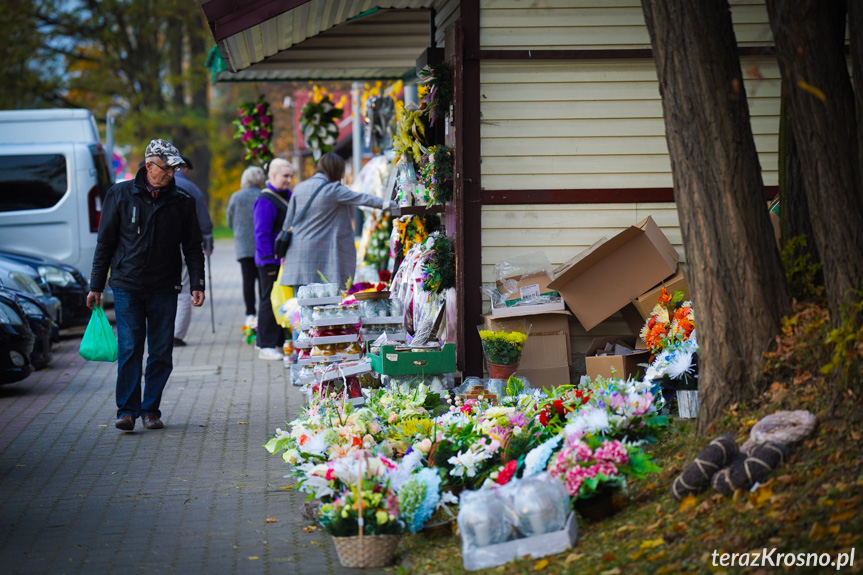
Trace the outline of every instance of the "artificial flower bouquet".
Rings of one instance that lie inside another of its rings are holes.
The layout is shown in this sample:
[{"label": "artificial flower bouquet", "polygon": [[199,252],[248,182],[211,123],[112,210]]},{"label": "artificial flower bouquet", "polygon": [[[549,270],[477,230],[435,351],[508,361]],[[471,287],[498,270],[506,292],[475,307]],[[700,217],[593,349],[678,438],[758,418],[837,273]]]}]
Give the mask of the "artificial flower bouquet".
[{"label": "artificial flower bouquet", "polygon": [[643,478],[649,473],[661,471],[638,446],[596,436],[584,439],[575,434],[571,435],[564,434],[563,447],[549,459],[548,470],[551,475],[560,479],[571,497],[583,499],[592,497],[605,488],[618,488],[623,486],[628,478]]},{"label": "artificial flower bouquet", "polygon": [[[508,379],[516,370],[520,361],[523,348],[530,332],[531,324],[523,319],[518,321],[498,322],[497,327],[489,329],[485,326],[478,326],[479,333],[485,358],[488,365],[490,377],[494,379]],[[508,366],[502,370],[501,366]]]},{"label": "artificial flower bouquet", "polygon": [[689,339],[671,344],[655,356],[654,360],[645,372],[645,379],[674,390],[696,390],[698,377],[697,360],[698,345],[695,331],[693,331]]},{"label": "artificial flower bouquet", "polygon": [[271,146],[273,121],[273,117],[268,103],[262,94],[256,102],[246,102],[239,106],[238,111],[239,119],[232,121],[237,128],[234,137],[242,142],[247,152],[245,158],[249,160],[254,159],[265,165],[274,157]]},{"label": "artificial flower bouquet", "polygon": [[650,352],[655,355],[661,353],[665,348],[688,340],[694,330],[694,314],[691,301],[683,301],[684,292],[677,291],[670,295],[665,288],[663,288],[658,302],[640,333],[641,339],[645,341]]}]

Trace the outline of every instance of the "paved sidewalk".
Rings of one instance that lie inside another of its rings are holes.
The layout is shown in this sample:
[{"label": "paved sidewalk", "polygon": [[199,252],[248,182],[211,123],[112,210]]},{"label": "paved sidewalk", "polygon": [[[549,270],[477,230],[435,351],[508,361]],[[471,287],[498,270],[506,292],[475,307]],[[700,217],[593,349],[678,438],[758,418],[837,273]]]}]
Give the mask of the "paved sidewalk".
[{"label": "paved sidewalk", "polygon": [[341,568],[329,535],[302,530],[311,523],[298,515],[305,495],[286,489],[285,464],[260,446],[302,406],[298,388],[291,386],[282,363],[258,360],[254,348],[243,343],[240,327],[244,318],[239,268],[231,241],[218,241],[212,258],[214,291],[216,334],[211,333],[210,304],[194,309],[187,347],[174,349],[174,370],[162,400],[164,431],[146,431],[138,419],[135,432],[124,433],[114,429],[116,364],[85,362],[77,356],[78,338],[64,339],[57,348],[51,368],[21,382],[0,387],[0,551],[3,573],[64,574],[204,573],[323,574],[363,571]]}]

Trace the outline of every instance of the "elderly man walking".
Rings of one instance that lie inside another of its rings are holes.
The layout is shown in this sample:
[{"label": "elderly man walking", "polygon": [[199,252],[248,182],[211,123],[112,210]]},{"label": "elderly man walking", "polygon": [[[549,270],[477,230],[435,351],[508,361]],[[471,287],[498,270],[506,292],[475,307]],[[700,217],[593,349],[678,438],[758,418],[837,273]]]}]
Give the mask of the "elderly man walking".
[{"label": "elderly man walking", "polygon": [[[141,417],[147,430],[164,428],[159,408],[163,390],[172,371],[173,334],[178,294],[181,288],[181,256],[185,261],[190,275],[192,306],[202,306],[205,298],[204,261],[201,232],[196,214],[195,199],[175,186],[174,173],[184,164],[180,154],[173,145],[163,139],[153,139],[145,150],[145,166],[138,171],[134,180],[116,184],[110,188],[104,200],[87,301],[88,308],[99,306],[110,268],[118,333],[119,352],[116,390],[117,420],[114,426],[123,431],[133,431],[137,417]],[[143,399],[141,382],[145,338],[149,352],[144,378]]]}]

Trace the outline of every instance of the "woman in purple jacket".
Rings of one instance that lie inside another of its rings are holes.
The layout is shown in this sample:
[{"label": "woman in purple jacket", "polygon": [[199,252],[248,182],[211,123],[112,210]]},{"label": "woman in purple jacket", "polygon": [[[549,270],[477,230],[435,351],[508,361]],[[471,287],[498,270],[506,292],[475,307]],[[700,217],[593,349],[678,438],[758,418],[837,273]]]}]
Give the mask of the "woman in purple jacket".
[{"label": "woman in purple jacket", "polygon": [[283,358],[282,348],[285,338],[284,329],[276,323],[270,299],[271,290],[276,280],[280,264],[274,249],[275,241],[284,221],[291,193],[290,187],[293,175],[293,167],[287,160],[276,158],[270,162],[266,186],[261,195],[255,202],[253,208],[255,245],[255,262],[259,275],[260,298],[257,331],[257,345],[260,349],[259,358],[265,360],[279,360]]}]

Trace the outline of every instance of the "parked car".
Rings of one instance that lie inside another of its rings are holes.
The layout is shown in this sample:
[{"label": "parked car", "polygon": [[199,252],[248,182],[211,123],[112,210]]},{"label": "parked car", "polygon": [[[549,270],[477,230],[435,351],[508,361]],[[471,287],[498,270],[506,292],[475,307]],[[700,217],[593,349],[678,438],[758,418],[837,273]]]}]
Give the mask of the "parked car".
[{"label": "parked car", "polygon": [[59,299],[44,291],[38,283],[43,281],[36,271],[29,266],[4,257],[0,257],[0,284],[7,289],[31,295],[39,300],[49,312],[51,318],[59,325],[62,320],[62,306]]},{"label": "parked car", "polygon": [[51,258],[4,251],[0,251],[0,257],[15,261],[33,268],[41,281],[40,287],[44,290],[43,284],[47,286],[51,294],[59,299],[61,303],[62,315],[58,328],[63,329],[87,324],[91,313],[86,304],[86,298],[89,290],[88,282],[80,271],[72,266]]},{"label": "parked car", "polygon": [[27,319],[24,313],[18,305],[14,298],[9,298],[6,291],[0,291],[0,384],[14,383],[27,377],[34,369],[29,359],[34,348],[35,338],[29,327]]},{"label": "parked car", "polygon": [[52,319],[47,309],[37,298],[29,294],[13,291],[0,287],[0,292],[14,299],[25,315],[29,326],[35,338],[34,348],[30,356],[30,362],[36,370],[42,369],[49,366],[52,359],[51,347],[53,341],[58,340],[59,329],[57,325]]}]

